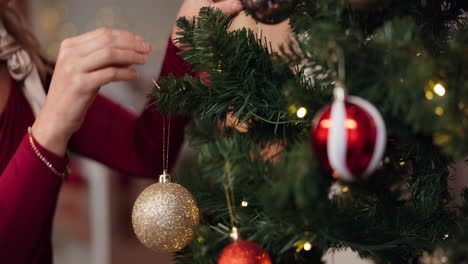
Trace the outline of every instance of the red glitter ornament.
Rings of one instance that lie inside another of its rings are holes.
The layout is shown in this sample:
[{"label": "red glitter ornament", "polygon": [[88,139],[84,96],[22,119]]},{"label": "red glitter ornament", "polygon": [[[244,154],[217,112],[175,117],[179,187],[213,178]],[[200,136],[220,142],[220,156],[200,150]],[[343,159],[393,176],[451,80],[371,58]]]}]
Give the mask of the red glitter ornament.
[{"label": "red glitter ornament", "polygon": [[362,98],[350,96],[346,98],[337,99],[330,105],[321,110],[315,119],[311,132],[313,147],[319,159],[322,163],[324,167],[332,172],[334,177],[349,181],[357,179],[361,179],[374,171],[377,167],[381,159],[384,152],[386,141],[386,133],[384,121],[376,108],[370,103]]},{"label": "red glitter ornament", "polygon": [[233,242],[224,248],[219,257],[217,264],[270,264],[272,263],[270,258],[266,251],[260,246],[254,242],[238,240]]}]

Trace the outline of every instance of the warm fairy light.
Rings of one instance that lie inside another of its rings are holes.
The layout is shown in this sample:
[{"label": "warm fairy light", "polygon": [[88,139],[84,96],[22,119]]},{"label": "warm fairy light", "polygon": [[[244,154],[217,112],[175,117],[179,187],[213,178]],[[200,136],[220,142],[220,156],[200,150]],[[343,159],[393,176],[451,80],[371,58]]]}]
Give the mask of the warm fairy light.
[{"label": "warm fairy light", "polygon": [[[358,125],[356,121],[353,119],[346,119],[345,123],[345,127],[348,129],[356,129]],[[329,119],[325,119],[321,121],[320,124],[321,127],[329,129],[331,126],[331,121]]]},{"label": "warm fairy light", "polygon": [[430,91],[426,91],[425,95],[428,100],[432,100],[434,96],[432,92]]},{"label": "warm fairy light", "polygon": [[303,250],[306,251],[310,251],[313,247],[313,246],[309,241],[305,240],[300,240],[296,242],[295,241],[294,245],[296,248],[296,252],[299,253]]},{"label": "warm fairy light", "polygon": [[343,187],[342,191],[343,193],[347,193],[349,191],[349,187],[345,186],[346,187]]},{"label": "warm fairy light", "polygon": [[300,107],[297,112],[297,114],[296,112],[298,118],[303,118],[305,117],[307,113],[307,109],[304,107]]},{"label": "warm fairy light", "polygon": [[439,106],[440,107],[436,107],[435,110],[435,114],[439,116],[442,116],[444,114],[444,110],[443,108]]},{"label": "warm fairy light", "polygon": [[405,160],[402,158],[400,158],[399,166],[400,165],[401,166],[405,166],[406,164]]},{"label": "warm fairy light", "polygon": [[248,207],[248,202],[246,201],[242,201],[241,204],[242,207]]},{"label": "warm fairy light", "polygon": [[446,90],[444,86],[442,84],[438,83],[435,85],[434,85],[433,89],[436,94],[440,96],[444,96],[446,92]]},{"label": "warm fairy light", "polygon": [[239,235],[237,227],[233,227],[232,230],[231,234],[230,235],[231,238],[236,241],[237,240],[239,239]]},{"label": "warm fairy light", "polygon": [[434,144],[438,146],[444,146],[448,144],[451,140],[451,139],[450,135],[446,133],[441,132],[439,133],[435,133],[433,137]]},{"label": "warm fairy light", "polygon": [[448,238],[449,236],[449,234],[445,234],[443,237],[444,240]]},{"label": "warm fairy light", "polygon": [[298,108],[297,106],[293,104],[292,106],[291,104],[288,108],[289,112],[292,114],[296,113],[298,109]]},{"label": "warm fairy light", "polygon": [[312,244],[310,242],[306,242],[304,245],[304,247],[303,247],[305,251],[310,251],[312,248]]}]

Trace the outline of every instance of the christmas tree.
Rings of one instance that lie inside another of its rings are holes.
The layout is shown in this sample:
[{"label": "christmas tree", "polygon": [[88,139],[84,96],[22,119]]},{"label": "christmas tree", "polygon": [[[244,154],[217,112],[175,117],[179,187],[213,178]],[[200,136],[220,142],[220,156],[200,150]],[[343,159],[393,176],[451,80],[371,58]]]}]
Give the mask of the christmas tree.
[{"label": "christmas tree", "polygon": [[[466,263],[468,259],[468,189],[461,193],[451,193],[448,187],[450,177],[449,168],[453,160],[468,154],[468,44],[467,2],[463,0],[271,0],[253,1],[243,0],[244,8],[260,23],[277,23],[289,17],[294,36],[281,52],[275,52],[264,38],[248,29],[230,31],[231,18],[212,8],[202,8],[199,17],[192,19],[183,18],[178,21],[180,42],[188,49],[180,54],[199,75],[162,79],[150,95],[163,113],[192,115],[193,121],[186,131],[189,141],[198,154],[197,162],[184,177],[178,177],[177,181],[190,190],[196,199],[201,213],[198,231],[189,246],[177,256],[178,263],[321,263],[321,256],[329,249],[351,248],[363,257],[371,257],[378,263]],[[250,242],[223,250],[237,235]],[[378,129],[379,119],[370,102],[375,106],[385,122],[386,132]],[[383,138],[386,146],[383,155],[375,154],[379,139]],[[258,254],[253,261],[241,260],[247,254]],[[453,198],[462,195],[463,204],[453,204]],[[333,153],[344,154],[341,166]],[[345,115],[337,114],[341,108]]]}]

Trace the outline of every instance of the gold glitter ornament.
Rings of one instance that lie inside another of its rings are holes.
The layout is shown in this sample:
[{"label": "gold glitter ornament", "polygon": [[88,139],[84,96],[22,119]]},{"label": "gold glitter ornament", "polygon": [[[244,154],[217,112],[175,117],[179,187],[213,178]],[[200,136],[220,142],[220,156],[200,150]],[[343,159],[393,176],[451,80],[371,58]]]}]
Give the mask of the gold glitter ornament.
[{"label": "gold glitter ornament", "polygon": [[136,235],[142,244],[154,251],[167,254],[179,251],[186,247],[193,237],[199,222],[199,211],[196,202],[188,190],[177,184],[169,182],[169,175],[163,174],[160,178],[160,182],[147,187],[139,196],[136,201],[133,208],[132,217],[133,228]]}]

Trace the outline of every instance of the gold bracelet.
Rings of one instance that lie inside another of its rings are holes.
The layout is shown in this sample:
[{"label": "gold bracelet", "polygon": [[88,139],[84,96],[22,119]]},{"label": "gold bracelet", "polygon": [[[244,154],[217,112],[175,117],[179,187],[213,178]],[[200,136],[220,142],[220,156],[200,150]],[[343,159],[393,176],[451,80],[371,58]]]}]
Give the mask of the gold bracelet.
[{"label": "gold bracelet", "polygon": [[32,131],[31,127],[28,127],[29,141],[34,151],[37,156],[52,172],[63,180],[67,178],[70,172],[70,169],[68,164],[64,172],[59,172],[40,152],[34,142]]}]

